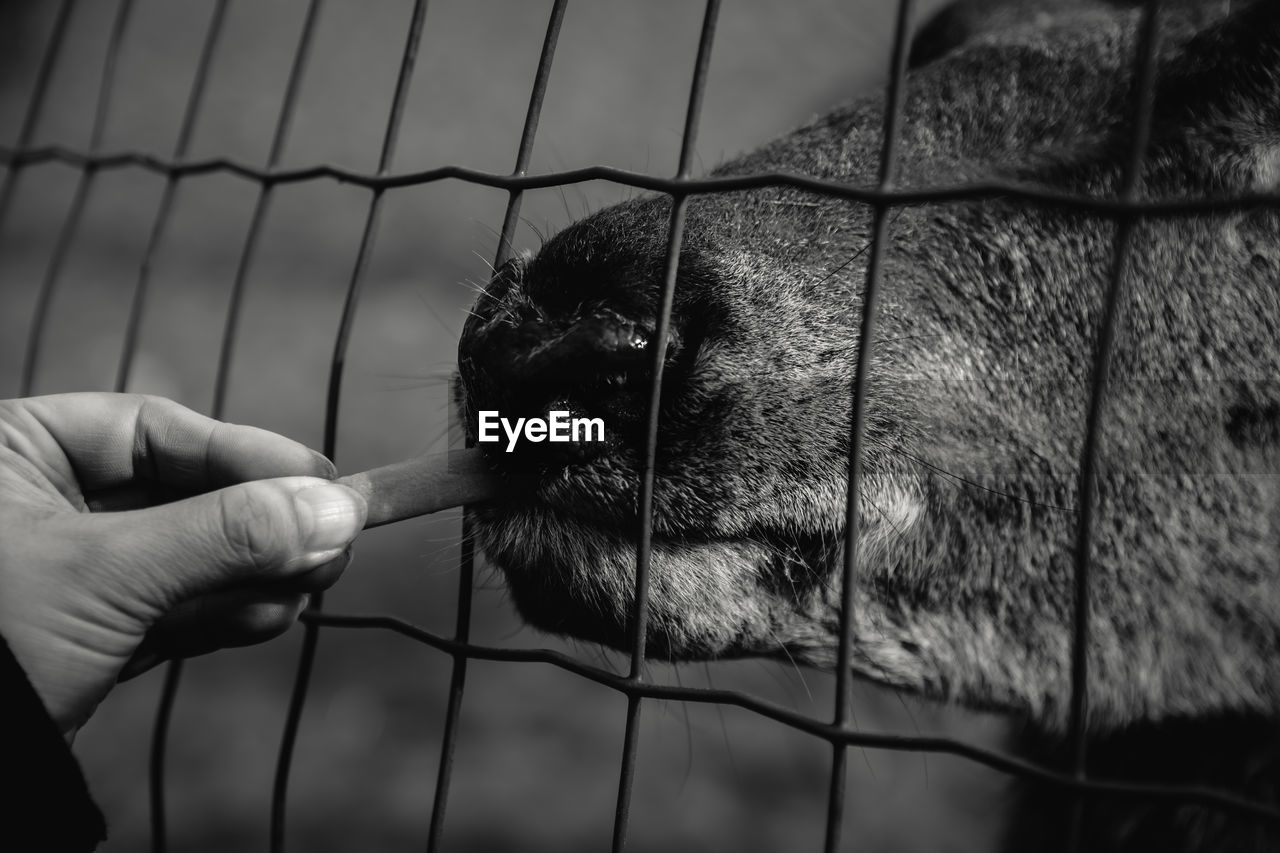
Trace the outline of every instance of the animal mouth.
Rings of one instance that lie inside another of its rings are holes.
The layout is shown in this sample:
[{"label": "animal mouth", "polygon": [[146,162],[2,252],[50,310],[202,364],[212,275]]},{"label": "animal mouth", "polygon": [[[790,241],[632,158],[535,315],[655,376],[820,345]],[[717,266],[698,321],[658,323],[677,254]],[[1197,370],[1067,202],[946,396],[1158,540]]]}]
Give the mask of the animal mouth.
[{"label": "animal mouth", "polygon": [[[501,269],[468,321],[459,346],[460,406],[469,438],[483,447],[498,470],[534,483],[551,505],[562,506],[589,495],[559,495],[572,480],[595,480],[602,471],[639,470],[653,385],[657,319],[654,294],[620,299],[611,275],[597,287],[566,296],[557,277],[552,290],[532,271],[538,263],[518,259]],[[681,406],[681,381],[687,374],[694,348],[687,346],[681,313],[677,312],[666,335],[664,351],[664,408]],[[568,435],[545,433],[545,426],[558,420],[575,426]],[[520,430],[540,422],[543,434],[526,433],[517,440]],[[500,420],[503,432],[485,431],[482,415],[495,427]]]},{"label": "animal mouth", "polygon": [[[503,571],[513,603],[527,622],[542,630],[625,649],[634,628],[636,544],[633,528],[618,521],[551,504],[535,498],[518,503],[474,509],[478,532],[488,559]],[[651,540],[649,615],[646,655],[657,659],[688,660],[766,652],[772,646],[747,642],[744,637],[758,633],[744,629],[742,611],[755,608],[742,602],[750,596],[751,582],[739,582],[737,575],[757,560],[760,546],[722,538],[671,536],[655,530]]]}]

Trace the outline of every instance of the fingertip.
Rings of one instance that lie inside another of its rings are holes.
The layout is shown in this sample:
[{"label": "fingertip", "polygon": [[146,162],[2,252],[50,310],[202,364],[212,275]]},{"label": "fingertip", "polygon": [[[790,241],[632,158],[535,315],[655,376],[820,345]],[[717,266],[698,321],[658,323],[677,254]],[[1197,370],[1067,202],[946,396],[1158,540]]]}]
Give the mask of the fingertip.
[{"label": "fingertip", "polygon": [[[99,513],[84,522],[104,525],[119,544],[109,549],[114,564],[127,565],[136,577],[146,580],[154,590],[158,606],[233,585],[288,582],[302,589],[333,582],[345,566],[344,553],[363,526],[367,512],[364,498],[347,487],[315,477],[283,477],[248,482],[149,509],[116,514],[110,519]],[[298,584],[298,579],[334,561],[340,561],[308,582]]]},{"label": "fingertip", "polygon": [[137,652],[123,670],[121,680],[137,676],[165,660],[203,655],[221,649],[252,645],[270,640],[290,630],[310,603],[310,593],[292,590],[237,589],[212,594],[187,601],[170,611],[150,629]]},{"label": "fingertip", "polygon": [[272,639],[284,633],[295,624],[310,602],[310,596],[307,592],[278,598],[261,600],[243,607],[230,615],[222,638],[226,647],[252,645]]},{"label": "fingertip", "polygon": [[337,470],[335,464],[327,457],[318,451],[310,450],[312,461],[315,467],[312,474],[314,476],[320,477],[324,479],[331,480],[337,476]]},{"label": "fingertip", "polygon": [[329,552],[339,549],[345,549],[363,528],[368,513],[367,502],[359,493],[344,485],[331,482],[299,489],[294,496],[306,547],[311,554],[313,565],[331,559],[335,556]]},{"label": "fingertip", "polygon": [[291,588],[313,592],[319,592],[330,588],[339,580],[349,565],[352,558],[352,546],[348,545],[333,558],[302,574],[290,582]]}]

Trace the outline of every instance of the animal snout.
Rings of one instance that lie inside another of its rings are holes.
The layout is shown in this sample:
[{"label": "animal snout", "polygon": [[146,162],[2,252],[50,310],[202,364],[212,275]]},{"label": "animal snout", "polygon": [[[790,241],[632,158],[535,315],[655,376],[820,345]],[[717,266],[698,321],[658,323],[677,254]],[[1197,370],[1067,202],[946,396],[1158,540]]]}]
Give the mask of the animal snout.
[{"label": "animal snout", "polygon": [[[652,380],[656,319],[647,305],[633,301],[618,307],[601,295],[585,300],[532,299],[524,283],[496,280],[489,289],[492,300],[482,300],[460,340],[460,369],[465,395],[464,411],[470,435],[508,464],[547,467],[586,461],[635,441],[645,414]],[[673,331],[668,338],[668,358],[680,351],[680,334]]]}]

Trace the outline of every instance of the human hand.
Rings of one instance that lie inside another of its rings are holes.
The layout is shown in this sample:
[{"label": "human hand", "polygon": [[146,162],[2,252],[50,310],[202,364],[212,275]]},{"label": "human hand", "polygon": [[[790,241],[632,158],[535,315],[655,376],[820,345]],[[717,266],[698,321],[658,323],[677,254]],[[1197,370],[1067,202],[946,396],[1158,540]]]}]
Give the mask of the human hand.
[{"label": "human hand", "polygon": [[349,561],[349,544],[365,523],[366,501],[352,490],[328,481],[335,473],[328,459],[291,440],[265,430],[217,422],[165,399],[125,394],[80,393],[0,401],[0,631],[62,733],[69,737],[84,723],[114,684],[166,659],[267,640],[290,627],[307,603],[309,594],[334,584]]}]

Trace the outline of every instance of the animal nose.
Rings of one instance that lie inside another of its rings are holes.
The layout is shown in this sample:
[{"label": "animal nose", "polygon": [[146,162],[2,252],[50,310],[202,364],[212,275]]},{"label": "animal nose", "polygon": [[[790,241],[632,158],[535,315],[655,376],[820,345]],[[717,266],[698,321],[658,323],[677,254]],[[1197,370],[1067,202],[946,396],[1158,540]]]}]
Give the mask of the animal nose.
[{"label": "animal nose", "polygon": [[499,348],[493,367],[504,380],[542,386],[588,385],[622,379],[642,368],[653,334],[647,327],[612,310],[601,307],[588,314],[575,316],[559,323],[539,318],[527,319],[515,326],[508,339],[499,333],[490,340]]},{"label": "animal nose", "polygon": [[[490,452],[502,452],[506,462],[557,466],[589,460],[632,440],[645,414],[651,381],[655,333],[650,319],[628,316],[606,305],[578,306],[566,316],[557,317],[527,305],[513,311],[509,307],[484,321],[469,324],[461,340],[459,364],[467,400],[464,407],[472,437],[479,437],[481,412],[491,424],[504,423]],[[510,430],[535,421],[553,422],[556,417],[563,423],[584,423],[584,429],[566,429],[559,435],[534,436],[528,432],[513,442]],[[602,429],[594,430],[586,425],[597,420]]]}]

